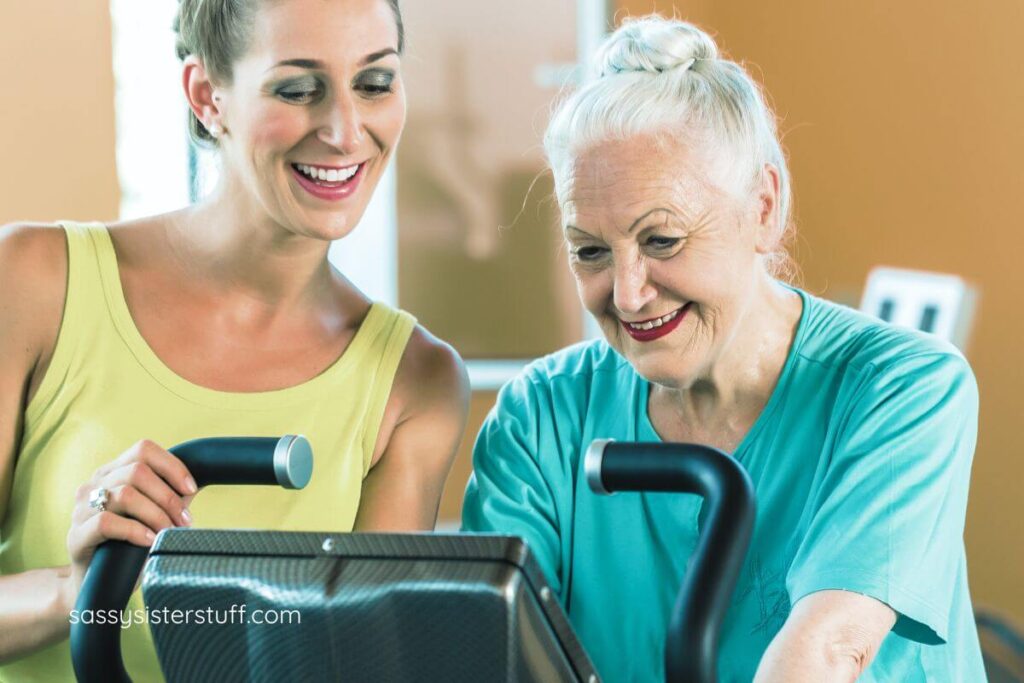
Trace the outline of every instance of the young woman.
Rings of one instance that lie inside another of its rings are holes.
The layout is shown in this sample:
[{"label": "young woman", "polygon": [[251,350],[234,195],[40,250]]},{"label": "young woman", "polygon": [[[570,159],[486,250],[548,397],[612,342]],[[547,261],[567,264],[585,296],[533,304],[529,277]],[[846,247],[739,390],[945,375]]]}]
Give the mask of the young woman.
[{"label": "young woman", "polygon": [[[458,355],[404,313],[370,301],[327,261],[328,244],[354,230],[399,140],[406,116],[401,67],[403,32],[397,0],[182,0],[178,17],[179,51],[194,137],[217,147],[223,166],[221,185],[205,202],[177,212],[122,224],[17,225],[6,228],[0,240],[0,658],[0,681],[72,681],[67,641],[68,616],[96,545],[112,538],[147,546],[159,530],[174,525],[312,530],[411,530],[432,528],[444,481],[463,429],[468,401],[466,376]],[[198,496],[187,469],[165,449],[189,438],[220,435],[275,435],[302,432],[314,446],[315,466],[311,484],[303,491],[217,488]],[[140,681],[160,677],[146,629],[132,627],[123,638],[129,672]]]}]

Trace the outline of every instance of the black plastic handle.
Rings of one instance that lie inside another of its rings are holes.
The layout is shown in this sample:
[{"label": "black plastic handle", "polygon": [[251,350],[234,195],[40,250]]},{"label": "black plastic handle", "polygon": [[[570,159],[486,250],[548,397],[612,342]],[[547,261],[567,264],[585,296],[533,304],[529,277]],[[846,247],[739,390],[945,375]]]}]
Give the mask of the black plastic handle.
[{"label": "black plastic handle", "polygon": [[[70,635],[71,657],[77,680],[83,683],[131,683],[123,664],[120,639],[121,633],[120,618],[127,605],[148,555],[148,549],[121,541],[108,541],[97,547],[81,587],[75,606],[78,618],[72,620]],[[309,443],[303,436],[290,435],[282,437],[223,437],[191,440],[168,450],[183,461],[198,485],[233,484],[279,485],[291,489],[300,489],[306,486],[312,474],[312,453]]]},{"label": "black plastic handle", "polygon": [[665,643],[665,669],[667,683],[712,683],[716,682],[717,646],[723,620],[748,548],[755,517],[755,498],[750,478],[737,461],[721,451],[703,445],[664,443],[633,443],[598,440],[592,443],[585,456],[585,472],[591,489],[599,493],[619,491],[654,491],[695,493],[705,498],[706,524],[689,564],[676,600]]}]

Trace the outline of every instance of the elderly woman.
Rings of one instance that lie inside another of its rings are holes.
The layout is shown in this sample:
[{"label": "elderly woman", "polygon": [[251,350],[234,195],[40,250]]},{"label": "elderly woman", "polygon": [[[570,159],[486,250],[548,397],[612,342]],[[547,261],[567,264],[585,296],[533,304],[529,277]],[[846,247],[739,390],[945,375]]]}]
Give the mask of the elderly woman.
[{"label": "elderly woman", "polygon": [[[369,300],[326,260],[329,244],[354,230],[397,144],[406,118],[401,71],[402,27],[397,0],[181,0],[178,49],[194,137],[219,149],[223,182],[209,199],[191,208],[127,223],[9,227],[0,238],[0,658],[0,681],[73,681],[68,649],[69,614],[96,545],[112,538],[148,546],[160,530],[175,525],[312,530],[420,530],[433,528],[443,484],[464,426],[468,388],[459,356],[403,312]],[[304,491],[218,488],[199,495],[187,469],[164,449],[192,437],[225,435],[270,435],[305,433],[317,456],[312,481]],[[123,639],[128,670],[138,682],[161,679],[147,630],[133,625]]]},{"label": "elderly woman", "polygon": [[757,87],[739,65],[720,57],[711,37],[688,23],[649,18],[624,24],[599,51],[599,78],[568,98],[553,117],[545,141],[580,299],[599,324],[605,339],[575,346],[540,360],[504,388],[478,439],[464,511],[465,529],[518,534],[529,542],[601,674],[611,682],[663,680],[663,643],[673,601],[700,530],[700,500],[688,495],[624,493],[598,498],[587,487],[581,457],[591,440],[696,442],[730,453],[749,472],[759,501],[752,543],[722,630],[719,670],[722,681],[975,681],[985,679],[968,591],[962,535],[977,417],[978,393],[970,368],[958,351],[933,338],[898,330],[780,282],[787,261],[783,246],[790,220],[790,182],[772,116]]}]

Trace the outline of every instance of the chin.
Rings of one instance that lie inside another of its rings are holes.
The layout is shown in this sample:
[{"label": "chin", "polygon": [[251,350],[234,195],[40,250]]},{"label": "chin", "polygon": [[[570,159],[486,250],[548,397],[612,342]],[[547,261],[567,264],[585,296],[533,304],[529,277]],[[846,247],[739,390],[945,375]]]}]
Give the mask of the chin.
[{"label": "chin", "polygon": [[692,384],[695,373],[686,361],[685,356],[681,355],[678,349],[666,348],[638,350],[635,346],[625,349],[620,346],[615,346],[616,350],[625,358],[636,372],[648,382],[670,388],[683,388]]},{"label": "chin", "polygon": [[[369,204],[369,200],[362,197],[354,196],[333,205],[314,201],[302,195],[284,198],[279,205],[284,224],[291,227],[293,232],[321,240],[332,241],[344,238],[353,232],[363,217]],[[368,189],[364,186],[360,191]]]},{"label": "chin", "polygon": [[333,241],[345,238],[353,232],[356,228],[358,224],[345,221],[340,221],[336,223],[329,223],[321,226],[317,231],[317,236],[329,241]]},{"label": "chin", "polygon": [[296,216],[289,222],[293,227],[294,232],[313,238],[326,241],[334,241],[345,237],[352,233],[358,222],[350,220],[347,213],[327,212],[321,212],[320,216],[315,213]]},{"label": "chin", "polygon": [[653,359],[638,359],[625,356],[637,373],[650,383],[668,387],[679,387],[683,382],[683,378],[681,378],[679,368],[665,362],[659,362]]}]

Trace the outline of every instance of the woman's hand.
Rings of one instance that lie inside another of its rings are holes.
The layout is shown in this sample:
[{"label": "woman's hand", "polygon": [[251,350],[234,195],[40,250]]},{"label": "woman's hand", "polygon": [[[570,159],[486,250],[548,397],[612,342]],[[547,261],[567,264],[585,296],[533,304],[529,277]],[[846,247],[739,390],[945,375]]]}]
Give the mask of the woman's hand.
[{"label": "woman's hand", "polygon": [[[135,444],[110,463],[98,469],[90,480],[79,487],[67,542],[71,563],[67,599],[74,603],[96,547],[107,540],[120,540],[148,548],[160,530],[174,526],[190,526],[191,520],[187,508],[197,490],[197,485],[181,460],[151,441],[144,440]],[[106,502],[100,507],[98,500],[102,491],[106,491]]]}]

